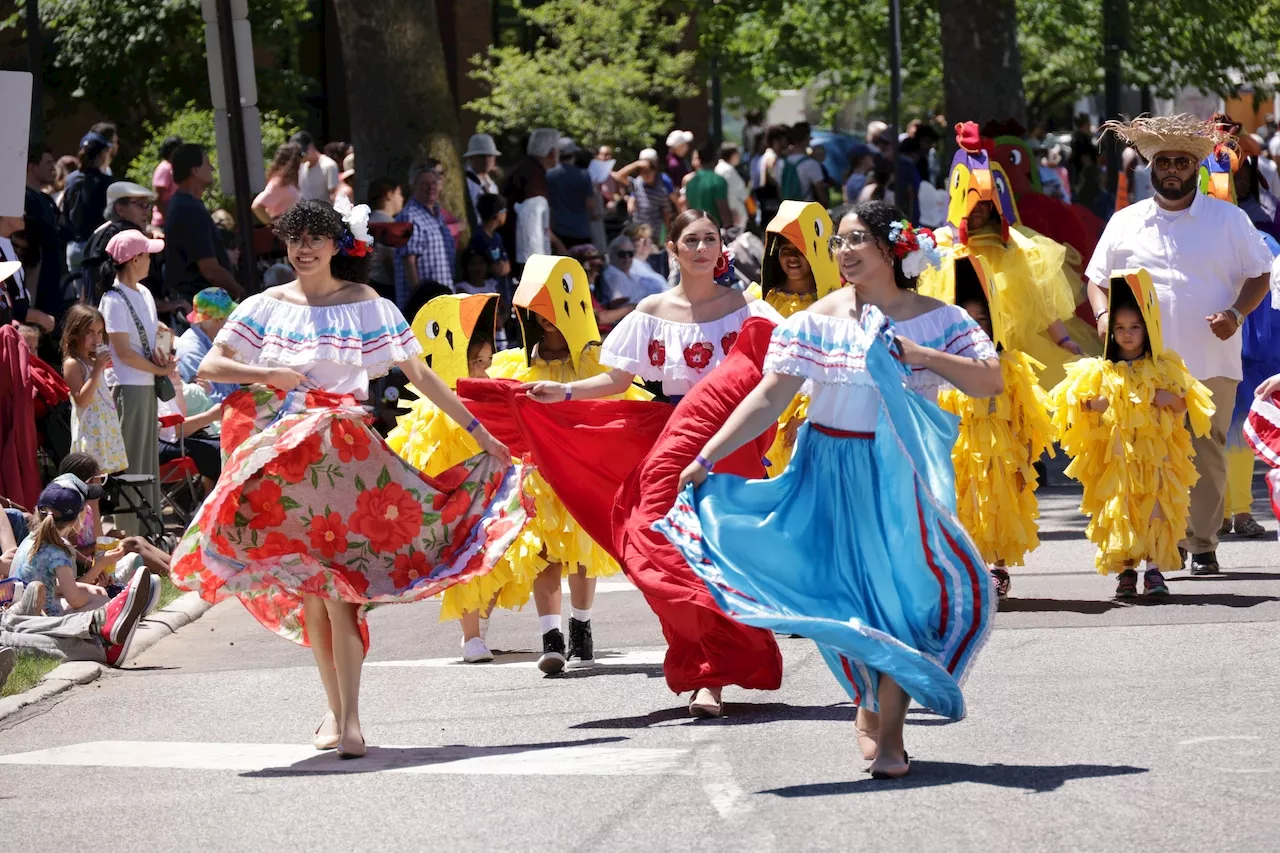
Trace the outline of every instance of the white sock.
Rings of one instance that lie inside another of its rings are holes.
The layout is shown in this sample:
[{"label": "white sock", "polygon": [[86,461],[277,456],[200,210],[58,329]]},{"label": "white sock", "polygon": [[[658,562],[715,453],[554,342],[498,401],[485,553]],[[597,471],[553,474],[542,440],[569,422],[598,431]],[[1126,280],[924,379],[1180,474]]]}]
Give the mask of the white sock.
[{"label": "white sock", "polygon": [[591,608],[581,609],[571,607],[571,617],[577,621],[586,622],[590,620],[591,616]]},{"label": "white sock", "polygon": [[561,630],[561,616],[558,614],[539,616],[539,624],[541,633],[545,634],[549,631],[557,631]]}]

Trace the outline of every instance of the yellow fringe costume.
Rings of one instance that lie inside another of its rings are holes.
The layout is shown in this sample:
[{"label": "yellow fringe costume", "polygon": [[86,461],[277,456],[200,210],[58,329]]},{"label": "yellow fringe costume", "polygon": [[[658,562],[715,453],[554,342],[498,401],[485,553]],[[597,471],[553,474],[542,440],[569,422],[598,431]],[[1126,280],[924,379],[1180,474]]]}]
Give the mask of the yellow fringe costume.
[{"label": "yellow fringe costume", "polygon": [[944,254],[942,267],[925,271],[919,278],[920,293],[944,300],[944,268],[956,258],[971,256],[981,257],[990,269],[992,290],[997,296],[999,317],[991,317],[995,326],[1004,328],[1008,348],[1026,353],[1046,366],[1039,379],[1043,388],[1053,387],[1065,374],[1063,366],[1075,357],[1052,341],[1046,330],[1056,321],[1064,321],[1073,339],[1089,354],[1101,354],[1096,332],[1074,316],[1080,289],[1067,274],[1067,248],[1021,225],[1009,228],[1010,243],[1006,246],[997,232],[984,230],[970,235],[968,245],[957,244],[950,229],[941,229],[936,235],[939,248]]},{"label": "yellow fringe costume", "polygon": [[[826,210],[820,204],[785,200],[765,230],[765,250],[760,283],[748,289],[748,295],[763,299],[785,318],[809,308],[817,301],[843,285],[836,262],[828,249],[828,242],[835,229]],[[808,395],[799,394],[792,400],[779,418],[775,440],[766,454],[769,477],[777,476],[785,469],[792,455],[799,428],[807,419]],[[808,260],[815,284],[815,290],[807,293],[791,293],[780,289],[785,280],[778,258],[783,241],[791,243]]]},{"label": "yellow fringe costume", "polygon": [[[1153,567],[1168,571],[1182,565],[1177,546],[1185,534],[1190,501],[1189,490],[1198,478],[1190,434],[1207,435],[1214,408],[1208,389],[1188,372],[1179,354],[1163,349],[1157,300],[1145,269],[1112,273],[1110,295],[1113,314],[1117,292],[1127,288],[1135,297],[1145,320],[1151,354],[1130,362],[1093,358],[1067,365],[1067,377],[1049,393],[1061,445],[1073,459],[1065,472],[1083,485],[1081,511],[1092,518],[1085,533],[1099,548],[1095,566],[1104,575],[1136,567],[1144,558]],[[1158,390],[1166,390],[1186,401],[1186,415],[1153,404]],[[1104,413],[1095,412],[1088,403],[1103,397],[1110,403]]]},{"label": "yellow fringe costume", "polygon": [[1047,396],[1038,383],[1039,362],[1023,353],[1005,349],[1000,356],[1004,391],[994,398],[972,398],[955,389],[947,389],[939,394],[939,406],[960,417],[959,433],[953,452],[957,492],[957,513],[988,564],[1024,565],[1025,555],[1038,548],[1038,503],[1035,492],[1040,480],[1032,464],[1046,451],[1052,456],[1055,430],[1049,414]]}]

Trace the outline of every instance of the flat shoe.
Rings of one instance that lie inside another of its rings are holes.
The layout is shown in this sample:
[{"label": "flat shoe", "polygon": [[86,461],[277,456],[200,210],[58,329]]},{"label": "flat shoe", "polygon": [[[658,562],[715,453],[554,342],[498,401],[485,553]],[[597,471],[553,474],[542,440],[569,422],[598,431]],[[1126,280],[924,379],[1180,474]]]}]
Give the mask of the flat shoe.
[{"label": "flat shoe", "polygon": [[721,717],[723,713],[722,702],[716,700],[709,690],[705,688],[700,688],[694,692],[689,705],[689,712],[692,717],[704,719]]},{"label": "flat shoe", "polygon": [[337,746],[336,751],[339,758],[344,760],[364,757],[367,750],[366,744],[362,737],[358,746],[353,748],[345,747],[340,743]]},{"label": "flat shoe", "polygon": [[873,779],[885,780],[900,779],[908,775],[910,771],[910,755],[904,752],[904,760],[902,764],[894,764],[888,769],[876,769],[874,762],[869,771]]},{"label": "flat shoe", "polygon": [[314,745],[317,750],[324,751],[334,749],[338,746],[341,737],[341,733],[321,735],[320,731],[324,726],[327,721],[327,717],[316,729],[314,739]]},{"label": "flat shoe", "polygon": [[1234,527],[1235,536],[1242,538],[1256,538],[1266,536],[1268,531],[1254,519],[1250,518],[1246,518],[1235,522]]}]

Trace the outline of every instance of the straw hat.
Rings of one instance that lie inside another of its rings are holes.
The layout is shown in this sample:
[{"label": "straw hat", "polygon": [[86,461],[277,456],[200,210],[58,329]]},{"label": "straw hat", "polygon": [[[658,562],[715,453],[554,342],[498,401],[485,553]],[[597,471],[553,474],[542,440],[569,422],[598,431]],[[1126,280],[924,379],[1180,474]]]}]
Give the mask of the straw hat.
[{"label": "straw hat", "polygon": [[1145,159],[1150,160],[1162,151],[1174,151],[1188,154],[1200,161],[1212,154],[1216,145],[1227,141],[1229,137],[1213,124],[1190,114],[1164,117],[1141,116],[1129,122],[1109,121],[1103,125],[1103,129],[1113,133],[1134,146]]}]

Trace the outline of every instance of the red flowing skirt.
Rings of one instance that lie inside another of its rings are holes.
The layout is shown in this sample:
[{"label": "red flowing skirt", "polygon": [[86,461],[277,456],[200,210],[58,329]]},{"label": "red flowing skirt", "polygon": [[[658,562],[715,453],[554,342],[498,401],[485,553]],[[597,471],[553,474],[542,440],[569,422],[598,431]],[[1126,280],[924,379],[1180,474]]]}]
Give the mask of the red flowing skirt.
[{"label": "red flowing skirt", "polygon": [[[474,415],[498,438],[535,465],[581,526],[616,558],[660,620],[668,646],[663,672],[674,693],[732,684],[751,689],[777,689],[781,682],[783,659],[771,632],[738,624],[727,617],[675,547],[651,528],[675,503],[679,476],[760,379],[773,324],[755,317],[747,321],[731,354],[674,407],[664,403],[629,401],[574,401],[553,405],[538,404],[519,391],[519,383],[495,380],[460,380],[457,391]],[[763,460],[776,432],[776,426],[716,465],[715,471],[760,479],[765,473]]]}]

